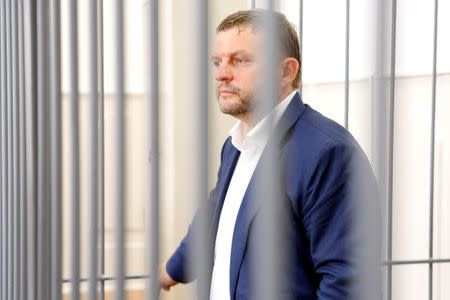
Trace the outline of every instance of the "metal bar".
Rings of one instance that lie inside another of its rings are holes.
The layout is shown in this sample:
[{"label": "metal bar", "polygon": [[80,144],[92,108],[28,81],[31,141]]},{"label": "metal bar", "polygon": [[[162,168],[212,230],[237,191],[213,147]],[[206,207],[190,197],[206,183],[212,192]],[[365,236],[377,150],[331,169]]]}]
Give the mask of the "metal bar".
[{"label": "metal bar", "polygon": [[[281,187],[280,182],[281,178],[280,167],[278,163],[279,145],[269,140],[265,146],[264,151],[255,170],[256,185],[254,199],[265,199],[258,213],[262,221],[253,228],[255,238],[259,244],[259,248],[251,251],[257,251],[258,264],[253,264],[252,271],[255,275],[252,293],[255,299],[275,299],[279,297],[280,279],[278,275],[280,271],[279,266],[284,264],[283,259],[290,259],[286,256],[282,257],[283,250],[278,247],[282,244],[279,233],[283,231],[280,226],[281,208],[277,199],[280,199]],[[278,81],[277,74],[280,52],[278,46],[278,22],[273,12],[275,8],[275,0],[266,0],[263,7],[268,11],[263,16],[263,46],[261,52],[263,59],[262,64],[264,68],[260,80],[266,83],[256,96],[257,110],[261,117],[265,116],[269,125],[265,127],[263,135],[270,136],[275,121],[271,112],[281,99],[279,99]]]},{"label": "metal bar", "polygon": [[20,262],[19,289],[20,294],[18,299],[23,300],[26,300],[27,290],[26,278],[27,270],[27,242],[26,235],[27,221],[26,214],[27,210],[26,201],[26,152],[25,109],[25,64],[24,49],[25,45],[24,36],[24,12],[23,1],[19,1],[19,50],[19,79],[20,85],[19,94],[20,108],[19,106],[20,117],[19,115],[20,123],[19,127],[20,143],[20,220],[20,245],[19,258]]},{"label": "metal bar", "polygon": [[5,196],[3,193],[4,189],[4,180],[5,178],[3,173],[4,157],[4,146],[5,144],[3,140],[4,133],[3,132],[3,124],[2,120],[4,119],[3,114],[4,107],[3,106],[4,100],[3,93],[4,87],[3,83],[3,79],[6,75],[3,68],[4,64],[3,55],[4,25],[2,21],[4,19],[3,10],[3,2],[0,3],[0,117],[0,141],[1,145],[3,145],[0,149],[0,214],[1,218],[0,225],[0,296],[2,296],[3,290],[3,274],[4,266],[3,268],[4,261],[3,259],[4,247],[6,243],[3,232],[4,228],[4,214],[3,216]]},{"label": "metal bar", "polygon": [[79,282],[80,274],[80,198],[79,185],[80,181],[79,164],[79,120],[78,122],[79,110],[78,73],[78,11],[78,0],[72,0],[69,4],[69,63],[70,97],[70,111],[69,115],[70,131],[70,167],[70,183],[71,207],[71,246],[72,250],[71,271],[72,282],[71,299],[76,300],[80,298]]},{"label": "metal bar", "polygon": [[124,35],[124,3],[120,0],[114,1],[114,12],[115,18],[114,27],[116,35],[115,44],[115,59],[116,71],[115,78],[116,96],[114,104],[114,109],[117,118],[113,128],[116,151],[114,161],[116,167],[115,178],[115,184],[116,188],[114,198],[116,213],[116,245],[115,270],[117,279],[116,284],[115,299],[122,300],[125,298],[124,288],[125,266],[125,199],[125,191],[124,193],[125,184],[124,180],[126,179],[124,161],[125,154],[124,139],[125,127],[124,120],[124,102],[125,98],[124,91]]},{"label": "metal bar", "polygon": [[150,52],[149,55],[149,63],[148,67],[150,72],[149,81],[149,90],[148,94],[149,110],[149,119],[150,163],[150,194],[148,215],[150,219],[148,223],[150,236],[149,236],[151,256],[149,260],[149,273],[154,275],[149,278],[149,282],[148,299],[159,299],[159,279],[158,272],[160,256],[159,213],[160,187],[159,174],[159,150],[160,146],[159,139],[159,53],[158,49],[159,45],[159,28],[158,24],[159,20],[159,0],[154,0],[149,2],[149,40],[148,38]]},{"label": "metal bar", "polygon": [[97,159],[98,153],[97,145],[98,107],[97,97],[98,91],[98,78],[97,57],[98,53],[97,40],[97,1],[90,1],[89,14],[88,18],[90,35],[89,48],[89,80],[90,84],[89,99],[89,152],[88,159],[89,173],[88,185],[89,219],[89,242],[88,263],[89,269],[88,274],[89,278],[88,283],[88,299],[93,300],[97,299],[97,281],[96,283],[98,263],[97,258],[98,254],[97,250],[98,240],[98,210],[97,169],[98,163]]},{"label": "metal bar", "polygon": [[0,276],[1,274],[0,283],[0,296],[2,299],[6,299],[6,289],[7,285],[6,281],[7,259],[7,216],[6,212],[7,208],[7,184],[8,180],[7,173],[7,134],[6,128],[7,126],[6,122],[7,114],[7,96],[6,92],[7,86],[6,80],[7,76],[6,59],[6,4],[4,0],[0,4],[1,13],[0,22],[0,61],[1,69],[0,71],[1,75],[0,79],[1,113],[1,153],[1,187],[1,237]]},{"label": "metal bar", "polygon": [[[0,222],[0,296],[2,296],[3,291],[4,287],[3,286],[3,279],[4,261],[3,257],[4,251],[4,247],[6,243],[4,236],[4,214],[3,216],[5,198],[3,192],[4,179],[3,172],[3,167],[4,163],[3,156],[4,151],[2,147],[0,150],[0,217],[2,218]],[[0,99],[0,116],[4,117],[3,116],[3,99]],[[2,124],[0,121],[0,142],[3,142],[3,135]],[[1,69],[0,71],[0,76],[4,76]],[[2,68],[2,63],[0,59],[0,68]],[[3,25],[1,23],[0,27]]]},{"label": "metal bar", "polygon": [[[99,218],[100,241],[99,260],[99,268],[100,274],[105,274],[105,209],[104,186],[104,131],[104,79],[103,72],[104,68],[103,45],[103,0],[98,0],[98,61],[99,65],[98,72],[99,96],[98,101],[98,114],[99,112],[98,121],[98,188],[99,210],[100,213]],[[105,285],[104,281],[100,281],[100,299],[105,300]]]},{"label": "metal bar", "polygon": [[25,58],[26,110],[26,145],[27,143],[26,163],[27,177],[26,175],[27,193],[26,197],[27,203],[27,210],[26,214],[27,226],[27,290],[27,299],[35,299],[38,292],[37,285],[37,209],[37,163],[38,159],[37,154],[37,107],[35,95],[37,94],[37,61],[36,57],[37,49],[36,24],[37,23],[36,12],[36,1],[24,0],[24,29],[25,45],[24,54]]},{"label": "metal bar", "polygon": [[[396,38],[397,2],[396,0],[392,0],[391,39],[390,60],[391,58],[390,67],[390,83],[389,106],[389,122],[388,163],[388,203],[388,249],[387,257],[388,261],[392,260],[392,243],[393,203],[393,166],[394,148],[395,102],[395,89],[396,45]],[[392,298],[392,267],[388,265],[387,284],[387,296],[389,300]]]},{"label": "metal bar", "polygon": [[300,64],[300,68],[299,72],[300,72],[299,76],[300,84],[299,95],[302,96],[302,90],[303,82],[302,78],[303,54],[303,0],[300,0],[299,3],[299,41],[300,47],[299,45],[300,55],[300,60],[301,58]]},{"label": "metal bar", "polygon": [[8,193],[7,197],[8,207],[7,225],[8,229],[7,244],[8,249],[7,256],[7,276],[6,299],[12,299],[13,263],[12,265],[13,260],[12,253],[13,253],[12,240],[13,235],[12,226],[13,219],[12,218],[13,177],[12,164],[13,153],[12,144],[12,106],[13,102],[12,95],[12,54],[11,19],[12,12],[11,11],[11,1],[7,1],[6,13],[7,49],[6,53],[7,57],[7,86],[8,110],[7,114],[8,130],[8,140],[7,144],[8,150],[8,162],[9,160],[8,169]]},{"label": "metal bar", "polygon": [[5,1],[0,2],[0,68],[1,78],[0,76],[1,116],[1,144],[3,145],[1,148],[1,159],[2,163],[0,172],[2,177],[1,184],[1,240],[1,250],[0,263],[1,267],[0,272],[1,277],[0,280],[0,297],[6,299],[5,291],[6,287],[6,257],[7,249],[6,251],[7,242],[6,225],[7,227],[6,218],[6,205],[7,197],[6,192],[7,178],[6,174],[7,166],[7,153],[6,130],[6,78],[7,74],[6,67],[6,59],[5,55],[6,49],[6,25],[5,21],[6,17],[6,8]]},{"label": "metal bar", "polygon": [[[404,75],[398,75],[396,76],[396,80],[412,79],[425,79],[429,78],[430,75],[422,74],[418,74],[408,75],[402,74]],[[337,85],[343,82],[337,80],[335,81],[317,82],[310,84],[306,85],[312,87],[324,87],[332,85]],[[363,77],[356,79],[350,80],[350,83],[363,83],[372,81],[374,79],[372,75],[371,77],[363,78]],[[450,72],[437,72],[437,77],[445,76],[449,76]]]},{"label": "metal bar", "polygon": [[446,263],[450,263],[450,258],[446,258],[448,259],[429,259],[409,260],[401,260],[387,261],[383,262],[383,265],[389,266],[390,265],[398,265],[417,264],[429,264]]},{"label": "metal bar", "polygon": [[[4,250],[6,243],[4,236],[5,218],[3,213],[4,209],[5,196],[3,192],[4,190],[4,180],[5,180],[3,172],[4,166],[3,168],[4,162],[4,149],[2,146],[0,149],[0,214],[1,218],[0,225],[0,296],[2,296],[3,291],[4,287],[3,283],[4,259],[3,255],[5,251]],[[3,122],[0,122],[0,141],[4,146],[3,139]],[[0,115],[3,120],[3,102],[4,100],[2,96],[0,99]],[[0,58],[0,75],[2,79],[4,75],[2,68],[3,66],[3,62]],[[3,24],[4,23],[0,23],[0,30]],[[0,11],[2,7],[0,3]],[[3,89],[3,84],[0,88]]]},{"label": "metal bar", "polygon": [[[372,80],[372,109],[373,142],[372,146],[373,150],[374,170],[378,181],[380,193],[380,202],[383,206],[383,210],[388,216],[389,206],[387,198],[388,192],[388,150],[387,126],[388,122],[388,103],[386,95],[387,82],[386,78],[387,52],[387,43],[389,16],[387,6],[387,0],[381,0],[376,3],[375,24],[376,31],[375,40],[376,49],[375,50],[375,71]],[[391,232],[389,217],[385,219],[386,228],[383,227],[383,241],[386,241],[383,245],[383,251],[386,247],[386,253],[383,253],[383,260],[392,260],[387,258],[390,246],[389,241],[389,232]],[[382,292],[390,300],[390,287],[392,267],[388,265],[386,275],[383,279],[385,282],[385,291]]]},{"label": "metal bar", "polygon": [[256,0],[251,0],[251,8],[254,9],[256,8]]},{"label": "metal bar", "polygon": [[[208,82],[208,68],[207,64],[208,50],[208,1],[204,0],[198,0],[193,2],[194,21],[193,52],[196,55],[192,58],[196,67],[193,84],[194,99],[196,99],[193,118],[194,122],[194,131],[192,145],[194,145],[194,163],[197,167],[192,177],[193,191],[194,199],[198,199],[197,207],[203,207],[207,198],[207,179],[208,167],[207,162],[208,148],[207,144],[208,130],[208,86],[204,83]],[[209,256],[211,252],[208,245],[207,238],[207,217],[204,209],[198,213],[198,229],[191,254],[190,261],[192,262],[191,269],[197,277],[197,295],[196,299],[204,300],[209,298],[210,262],[204,258]]]},{"label": "metal bar", "polygon": [[18,141],[19,115],[18,109],[19,103],[18,98],[19,90],[18,79],[19,81],[18,70],[18,23],[17,19],[18,15],[17,1],[12,1],[11,12],[11,30],[12,38],[11,43],[12,53],[12,73],[9,75],[12,76],[12,108],[13,112],[12,119],[12,137],[13,141],[12,148],[13,178],[13,194],[12,198],[13,204],[13,216],[11,224],[13,228],[13,234],[12,243],[13,251],[12,255],[13,259],[13,266],[12,299],[17,300],[19,292],[19,272],[18,272],[20,263],[19,260],[19,212],[18,201],[20,196],[19,193],[19,145]]},{"label": "metal bar", "polygon": [[[150,274],[137,274],[133,275],[129,275],[124,277],[125,280],[130,280],[147,279],[151,277]],[[117,277],[113,276],[109,276],[104,275],[96,277],[96,280],[101,282],[108,281],[112,281],[117,280]],[[70,283],[72,280],[69,278],[65,278],[61,281],[64,283]],[[89,278],[85,277],[81,277],[80,280],[80,282],[88,282]]]},{"label": "metal bar", "polygon": [[47,0],[41,0],[36,7],[37,17],[37,123],[37,130],[38,134],[37,145],[38,164],[37,173],[37,180],[38,184],[37,189],[37,204],[38,222],[37,227],[38,231],[37,248],[38,271],[37,284],[37,300],[46,300],[50,298],[50,255],[48,247],[50,240],[49,232],[50,228],[49,211],[50,207],[49,194],[50,185],[49,178],[50,172],[49,167],[50,163],[49,152],[49,123],[48,119],[49,115],[49,88],[48,84],[49,72],[48,64],[49,60],[48,46],[49,42],[48,30],[49,26],[49,4]]},{"label": "metal bar", "polygon": [[[3,186],[4,179],[3,172],[3,157],[4,149],[3,147],[0,147],[0,215],[3,221],[3,202],[4,204]],[[2,282],[3,274],[3,249],[5,242],[3,236],[3,230],[4,226],[1,220],[0,223],[0,297],[3,290],[3,280]],[[3,65],[4,63],[2,58],[3,54],[3,22],[0,21],[0,90],[3,90],[3,84],[2,80],[5,75],[3,71]],[[3,96],[0,91],[0,114],[2,120],[3,118]],[[0,142],[4,146],[3,139],[3,124],[0,120]],[[0,6],[0,20],[3,20],[3,6],[1,1]]]},{"label": "metal bar", "polygon": [[[436,111],[436,82],[437,60],[437,44],[438,22],[438,0],[434,0],[434,26],[433,49],[433,60],[432,83],[432,105],[431,128],[430,155],[430,189],[429,193],[430,197],[429,226],[429,256],[431,260],[433,257],[434,235],[434,191],[435,175],[434,177],[435,169],[435,143]],[[429,299],[432,300],[433,298],[433,265],[430,261],[429,268],[429,276],[428,280],[429,288]]]},{"label": "metal bar", "polygon": [[62,149],[61,134],[61,72],[60,9],[60,1],[56,0],[51,0],[50,7],[50,50],[51,54],[50,63],[50,81],[51,85],[50,90],[50,122],[51,137],[50,141],[51,163],[51,211],[50,215],[51,221],[51,241],[50,245],[51,259],[50,267],[51,269],[50,289],[51,293],[51,299],[57,300],[62,298],[61,282],[62,274],[62,200],[62,187],[61,153]]},{"label": "metal bar", "polygon": [[344,95],[345,103],[345,128],[348,129],[349,127],[349,54],[350,26],[350,0],[346,0],[346,19],[345,32],[346,30],[345,37],[345,90],[345,97]]}]

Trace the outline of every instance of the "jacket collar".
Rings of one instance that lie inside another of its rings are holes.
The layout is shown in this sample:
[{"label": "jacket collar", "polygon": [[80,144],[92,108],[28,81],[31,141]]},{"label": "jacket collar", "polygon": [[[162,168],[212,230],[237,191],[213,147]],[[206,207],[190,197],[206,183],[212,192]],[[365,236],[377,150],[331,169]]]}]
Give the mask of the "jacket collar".
[{"label": "jacket collar", "polygon": [[241,152],[249,148],[256,147],[262,150],[265,146],[275,126],[274,125],[278,123],[286,110],[293,97],[298,93],[295,89],[279,103],[276,106],[270,113],[263,118],[248,132],[246,136],[241,136],[241,128],[242,124],[240,120],[235,124],[229,132],[229,134],[231,137],[231,143]]}]

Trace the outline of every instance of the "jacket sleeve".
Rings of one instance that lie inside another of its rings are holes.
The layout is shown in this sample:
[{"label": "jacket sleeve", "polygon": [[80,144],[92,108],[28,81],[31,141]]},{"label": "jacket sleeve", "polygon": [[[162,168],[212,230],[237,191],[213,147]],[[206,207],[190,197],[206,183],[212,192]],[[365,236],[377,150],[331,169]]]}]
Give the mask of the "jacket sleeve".
[{"label": "jacket sleeve", "polygon": [[210,194],[208,203],[206,203],[201,207],[199,208],[194,216],[193,220],[189,227],[188,231],[176,250],[172,255],[168,261],[166,265],[166,270],[172,279],[178,282],[183,283],[187,283],[195,279],[195,276],[189,271],[189,259],[191,258],[189,253],[194,247],[193,241],[196,239],[196,235],[199,231],[199,216],[203,213],[205,218],[209,220],[213,213],[214,205],[210,202],[215,202],[215,189],[213,189]]},{"label": "jacket sleeve", "polygon": [[[369,163],[359,146],[348,144],[332,142],[323,148],[312,165],[307,184],[302,208],[302,212],[305,229],[309,240],[309,251],[318,281],[317,299],[368,299],[361,295],[365,285],[363,278],[377,278],[376,272],[378,259],[379,239],[378,221],[377,192],[376,182]],[[368,274],[369,266],[374,268],[369,270],[374,274]],[[371,282],[375,286],[379,283]]]},{"label": "jacket sleeve", "polygon": [[[169,259],[166,265],[166,270],[172,279],[181,283],[187,283],[195,279],[195,275],[188,270],[190,265],[189,260],[192,256],[188,253],[194,246],[194,241],[199,231],[199,220],[202,213],[207,221],[210,221],[214,212],[217,200],[217,191],[215,187],[210,193],[208,201],[204,201],[195,214],[192,222],[189,227],[188,231],[176,250]],[[229,139],[227,139],[222,147],[221,156],[221,163],[223,159],[226,146]],[[219,179],[222,171],[222,162],[217,175]]]}]

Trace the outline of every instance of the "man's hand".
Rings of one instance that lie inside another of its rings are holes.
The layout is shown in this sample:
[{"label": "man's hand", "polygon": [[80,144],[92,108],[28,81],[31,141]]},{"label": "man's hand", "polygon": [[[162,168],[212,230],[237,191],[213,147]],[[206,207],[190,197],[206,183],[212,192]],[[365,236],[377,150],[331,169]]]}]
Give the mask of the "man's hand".
[{"label": "man's hand", "polygon": [[168,273],[166,272],[165,264],[160,266],[160,274],[159,278],[160,288],[164,289],[165,291],[169,291],[171,287],[177,284],[178,282],[172,279]]}]

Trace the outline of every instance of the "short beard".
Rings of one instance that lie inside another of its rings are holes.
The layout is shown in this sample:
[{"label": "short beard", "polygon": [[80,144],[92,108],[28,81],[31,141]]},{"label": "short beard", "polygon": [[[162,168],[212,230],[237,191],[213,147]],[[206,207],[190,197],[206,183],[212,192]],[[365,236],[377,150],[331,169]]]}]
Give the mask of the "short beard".
[{"label": "short beard", "polygon": [[[238,117],[246,114],[252,111],[252,96],[249,94],[243,94],[239,88],[227,84],[223,84],[218,86],[216,92],[216,96],[222,113],[230,115],[234,117]],[[224,87],[230,90],[235,93],[239,100],[233,105],[229,106],[225,105],[221,105],[220,92],[219,92],[222,87]]]}]

